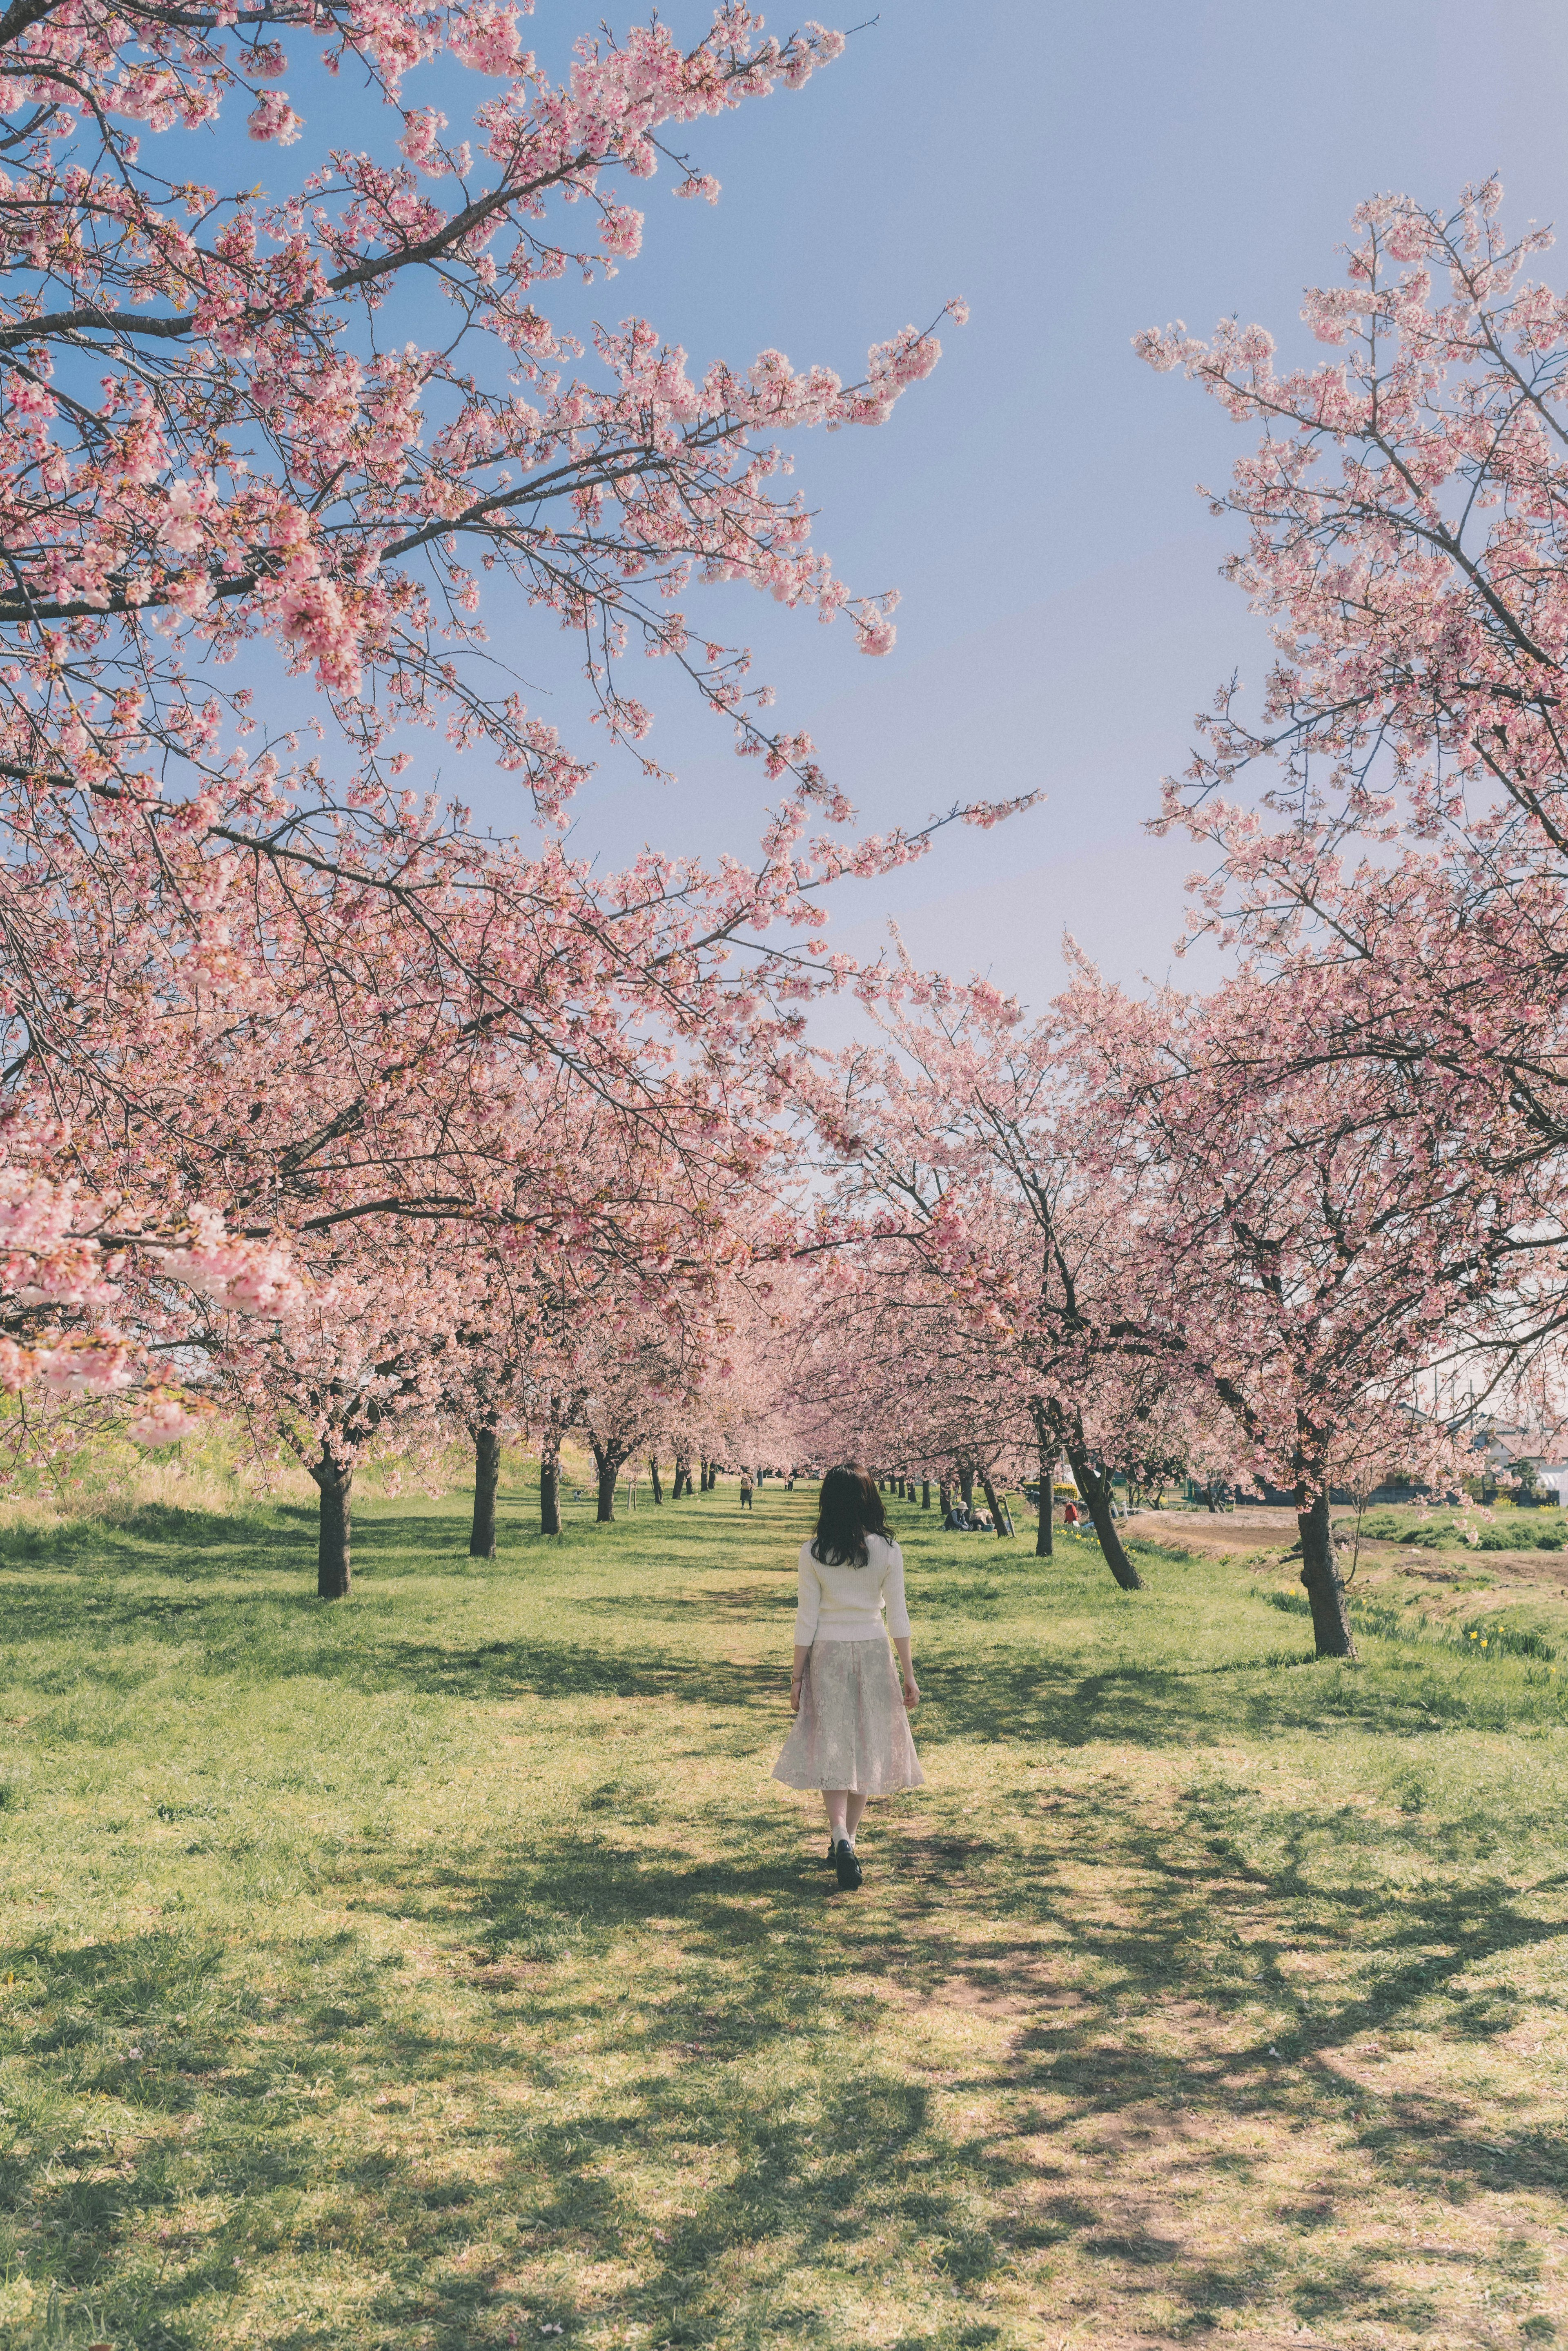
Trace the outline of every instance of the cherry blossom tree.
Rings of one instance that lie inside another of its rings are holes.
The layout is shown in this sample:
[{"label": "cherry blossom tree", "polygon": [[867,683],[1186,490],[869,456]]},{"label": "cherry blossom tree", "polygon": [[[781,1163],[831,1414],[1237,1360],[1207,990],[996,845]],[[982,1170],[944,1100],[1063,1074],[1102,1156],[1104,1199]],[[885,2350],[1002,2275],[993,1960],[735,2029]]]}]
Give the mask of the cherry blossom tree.
[{"label": "cherry blossom tree", "polygon": [[992,1512],[997,1536],[1007,1531],[999,1490],[1021,1472],[1028,1435],[1018,1395],[985,1343],[954,1308],[952,1281],[936,1278],[909,1248],[883,1237],[843,1241],[797,1328],[788,1354],[775,1354],[775,1374],[799,1449],[821,1461],[856,1458],[896,1475],[957,1486],[968,1502],[977,1483]]},{"label": "cherry blossom tree", "polygon": [[1063,1008],[1079,1022],[1092,1165],[1139,1166],[1145,1210],[1140,1238],[1146,1334],[1233,1416],[1248,1467],[1294,1491],[1306,1588],[1320,1656],[1355,1654],[1333,1531],[1333,1487],[1368,1488],[1395,1467],[1415,1469],[1437,1488],[1457,1480],[1468,1431],[1439,1403],[1443,1370],[1473,1365],[1482,1392],[1512,1379],[1537,1347],[1536,1291],[1560,1278],[1562,1229],[1522,1169],[1509,1186],[1470,1149],[1469,1120],[1439,1076],[1371,1061],[1313,1063],[1301,1044],[1317,1019],[1317,991],[1244,976],[1206,998],[1130,1000],[1086,973]]},{"label": "cherry blossom tree", "polygon": [[[862,1203],[885,1255],[905,1254],[932,1303],[936,1331],[959,1334],[955,1368],[970,1389],[988,1384],[1006,1402],[974,1418],[1017,1446],[1016,1431],[1030,1431],[1040,1484],[1037,1552],[1051,1551],[1051,1490],[1057,1461],[1068,1459],[1115,1580],[1129,1591],[1142,1583],[1114,1525],[1111,1478],[1153,1403],[1181,1370],[1179,1356],[1150,1323],[1141,1235],[1138,1159],[1095,1155],[1084,1147],[1085,1097],[1072,1023],[1055,1013],[1034,1024],[985,982],[955,983],[904,966],[882,1003],[886,1045],[848,1052],[813,1095],[818,1125],[842,1162],[844,1204]],[[986,1467],[986,1449],[958,1444],[948,1456],[959,1469]]]},{"label": "cherry blossom tree", "polygon": [[630,1299],[617,1314],[601,1312],[575,1353],[581,1383],[579,1423],[588,1439],[597,1471],[597,1521],[613,1522],[615,1488],[624,1466],[664,1432],[695,1388],[701,1359],[701,1332],[681,1323],[665,1304],[655,1313]]},{"label": "cherry blossom tree", "polygon": [[319,1246],[304,1295],[265,1331],[211,1332],[212,1386],[233,1406],[252,1418],[264,1447],[281,1440],[310,1475],[319,1493],[318,1595],[325,1600],[347,1598],[352,1581],[351,1496],[357,1468],[372,1452],[432,1453],[445,1440],[440,1416],[443,1368],[452,1338],[453,1290],[446,1268],[434,1266],[417,1227],[390,1219],[371,1228],[354,1226],[329,1249]]},{"label": "cherry blossom tree", "polygon": [[[569,273],[605,277],[635,252],[642,225],[617,189],[672,159],[666,131],[806,79],[843,45],[819,26],[779,42],[737,5],[685,51],[660,25],[583,44],[560,86],[523,48],[514,7],[320,5],[117,11],[33,0],[0,18],[0,62],[16,92],[1,210],[13,266],[0,316],[6,581],[0,601],[0,912],[7,1191],[18,1247],[0,1368],[10,1390],[50,1374],[109,1390],[147,1365],[109,1314],[110,1260],[162,1280],[167,1317],[184,1268],[191,1333],[209,1328],[197,1273],[247,1289],[279,1280],[300,1237],[382,1216],[497,1221],[518,1214],[486,1090],[560,1068],[691,1155],[729,1149],[694,1055],[723,1072],[788,1045],[806,997],[841,974],[817,941],[825,884],[920,854],[931,827],[861,841],[800,730],[773,729],[743,649],[694,639],[683,607],[688,588],[728,580],[850,622],[868,653],[891,645],[890,599],[853,599],[817,553],[773,435],[877,423],[938,358],[935,337],[909,329],[876,348],[859,383],[764,353],[753,367],[688,373],[684,355],[635,318],[598,334],[591,358],[538,304]],[[780,789],[754,861],[717,871],[652,852],[609,878],[568,857],[555,830],[588,765],[496,679],[484,620],[493,607],[568,631],[580,645],[590,715],[652,775],[647,710],[622,683],[629,652],[671,662]],[[463,810],[399,785],[422,728],[510,772],[546,830],[536,848],[476,835]],[[277,80],[329,90],[308,60],[325,37],[329,71],[360,77],[371,140],[287,174],[303,118]],[[280,178],[268,190],[201,183],[186,168],[237,106]],[[423,64],[487,80],[465,141],[402,89]],[[284,672],[311,695],[322,749],[307,756],[266,684]],[[556,205],[591,226],[586,246],[551,235]],[[677,159],[679,193],[712,198],[715,184]]]},{"label": "cherry blossom tree", "polygon": [[1457,1432],[1433,1406],[1438,1371],[1464,1359],[1486,1384],[1510,1376],[1541,1335],[1538,1302],[1561,1270],[1561,1217],[1527,1158],[1508,1183],[1472,1149],[1468,1113],[1438,1073],[1314,1060],[1309,1049],[1320,1002],[1312,977],[1244,975],[1205,998],[1127,998],[1082,967],[1070,992],[1036,1022],[982,982],[959,984],[903,967],[882,1002],[885,1043],[844,1053],[813,1092],[815,1117],[842,1166],[842,1208],[858,1207],[879,1260],[895,1281],[902,1257],[988,1359],[1038,1440],[1044,1549],[1053,1461],[1066,1455],[1117,1581],[1137,1587],[1111,1512],[1111,1473],[1173,1440],[1208,1471],[1240,1464],[1293,1489],[1319,1654],[1354,1652],[1332,1533],[1332,1488],[1419,1462],[1434,1480],[1455,1476]]},{"label": "cherry blossom tree", "polygon": [[[1260,439],[1213,504],[1245,532],[1226,569],[1271,625],[1275,657],[1256,707],[1234,684],[1220,694],[1186,779],[1167,786],[1164,822],[1186,828],[1215,854],[1195,917],[1271,964],[1304,956],[1313,967],[1320,1008],[1314,1054],[1436,1067],[1469,1105],[1472,1150],[1504,1161],[1521,1146],[1552,1155],[1568,1137],[1562,1050],[1568,966],[1568,779],[1562,718],[1568,653],[1568,298],[1529,273],[1552,243],[1544,228],[1509,237],[1496,180],[1469,190],[1450,214],[1388,195],[1360,206],[1343,285],[1309,288],[1301,316],[1325,352],[1313,365],[1284,366],[1266,329],[1227,320],[1207,344],[1176,328],[1138,339],[1155,367],[1182,367]],[[1262,778],[1255,807],[1237,796],[1254,770]]]}]

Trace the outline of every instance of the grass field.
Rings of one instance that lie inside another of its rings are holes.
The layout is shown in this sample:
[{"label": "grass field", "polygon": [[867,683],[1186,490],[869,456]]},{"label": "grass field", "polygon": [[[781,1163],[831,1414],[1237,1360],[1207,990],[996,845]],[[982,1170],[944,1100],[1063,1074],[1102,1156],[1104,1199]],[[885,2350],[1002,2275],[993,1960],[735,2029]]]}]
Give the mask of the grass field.
[{"label": "grass field", "polygon": [[928,1786],[871,1813],[860,1895],[836,1892],[813,1806],[768,1780],[785,1723],[793,1561],[808,1503],[768,1491],[750,1521],[724,1490],[546,1545],[521,1495],[505,1507],[501,1559],[469,1564],[462,1505],[384,1500],[358,1514],[354,1600],[316,1603],[312,1526],[301,1507],[140,1517],[0,1537],[0,2341],[166,2350],[234,2345],[486,2351],[495,2345],[971,2346],[1176,2345],[1232,2333],[1255,2345],[1515,2345],[1567,2339],[1568,1705],[1549,1640],[1502,1646],[1385,1607],[1356,1667],[1314,1665],[1282,1572],[1140,1551],[1149,1591],[1121,1596],[1087,1544],[1037,1565],[1026,1543],[943,1536],[903,1504]]}]

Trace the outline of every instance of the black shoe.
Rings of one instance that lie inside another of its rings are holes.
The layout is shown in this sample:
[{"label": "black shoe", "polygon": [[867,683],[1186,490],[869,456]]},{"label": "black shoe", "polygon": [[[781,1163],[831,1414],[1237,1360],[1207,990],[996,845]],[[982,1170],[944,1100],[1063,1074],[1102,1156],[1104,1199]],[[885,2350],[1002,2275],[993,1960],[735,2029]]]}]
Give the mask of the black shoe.
[{"label": "black shoe", "polygon": [[834,1853],[834,1859],[839,1887],[844,1890],[855,1890],[862,1885],[862,1872],[853,1847],[846,1838],[837,1842]]},{"label": "black shoe", "polygon": [[837,1846],[835,1842],[830,1835],[825,1857],[829,1865],[832,1865],[836,1860]]}]

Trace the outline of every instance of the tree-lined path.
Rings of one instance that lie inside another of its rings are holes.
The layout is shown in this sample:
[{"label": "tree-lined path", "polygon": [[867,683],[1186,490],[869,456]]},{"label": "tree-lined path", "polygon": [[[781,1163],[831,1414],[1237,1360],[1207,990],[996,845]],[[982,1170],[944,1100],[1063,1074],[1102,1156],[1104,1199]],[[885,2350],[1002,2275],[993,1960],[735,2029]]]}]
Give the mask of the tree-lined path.
[{"label": "tree-lined path", "polygon": [[324,1611],[310,1595],[314,1523],[299,1506],[225,1519],[158,1512],[7,1544],[0,1873],[6,1941],[0,2124],[11,2322],[42,2329],[55,2282],[57,2340],[168,2346],[475,2346],[557,2339],[591,2345],[1168,2345],[1236,2330],[1251,2345],[1546,2341],[1563,2297],[1563,2004],[1568,1987],[1562,1685],[1541,1658],[1361,1633],[1361,1667],[1312,1663],[1306,1617],[1278,1608],[1284,1580],[1137,1549],[1146,1591],[1121,1595],[1092,1545],[951,1538],[898,1503],[916,1630],[926,1788],[873,1813],[859,1896],[833,1890],[810,1808],[768,1780],[784,1725],[793,1562],[810,1499],[764,1489],[755,1520],[738,1521],[733,1485],[597,1530],[570,1496],[564,1541],[540,1541],[534,1498],[503,1480],[497,1561],[467,1561],[467,1498],[361,1506],[356,1606]]}]

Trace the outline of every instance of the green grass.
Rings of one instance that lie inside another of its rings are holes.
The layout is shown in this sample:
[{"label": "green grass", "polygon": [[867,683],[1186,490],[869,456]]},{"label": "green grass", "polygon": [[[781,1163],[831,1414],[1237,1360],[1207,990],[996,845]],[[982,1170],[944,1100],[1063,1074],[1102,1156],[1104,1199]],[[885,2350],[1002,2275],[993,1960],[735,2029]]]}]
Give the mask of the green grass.
[{"label": "green grass", "polygon": [[[1360,1536],[1369,1541],[1390,1541],[1427,1550],[1471,1549],[1484,1552],[1543,1551],[1559,1552],[1568,1545],[1568,1519],[1559,1506],[1504,1507],[1494,1511],[1476,1506],[1429,1510],[1404,1506],[1377,1508],[1367,1512],[1360,1522]],[[1343,1538],[1349,1541],[1356,1525],[1353,1516],[1342,1513],[1337,1521]]]},{"label": "green grass", "polygon": [[1567,2335],[1568,1722],[1562,1676],[1545,1656],[1368,1611],[1360,1667],[1312,1664],[1306,1625],[1241,1566],[1139,1553],[1150,1589],[1118,1594],[1091,1544],[1064,1539],[1050,1565],[1016,1542],[943,1536],[904,1504],[927,1787],[871,1812],[860,1895],[832,1888],[817,1812],[768,1777],[784,1731],[794,1555],[807,1500],[766,1490],[755,1520],[739,1520],[731,1489],[544,1544],[523,1496],[505,1508],[502,1558],[470,1565],[461,1503],[382,1501],[359,1514],[354,1600],[317,1604],[308,1512],[255,1505],[229,1518],[166,1508],[0,1538],[0,2340],[15,2344],[483,2351],[512,2342],[620,2346],[1148,2346],[1235,2332],[1253,2345],[1518,2345]]}]

